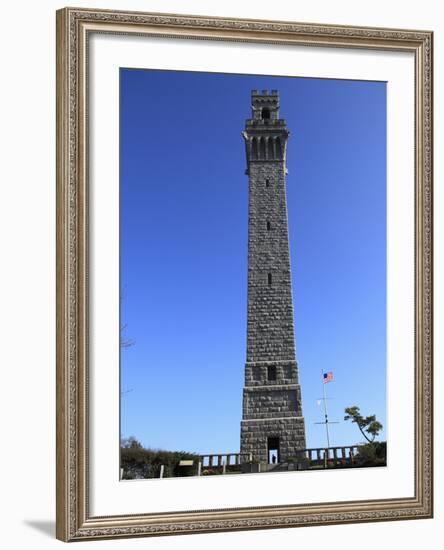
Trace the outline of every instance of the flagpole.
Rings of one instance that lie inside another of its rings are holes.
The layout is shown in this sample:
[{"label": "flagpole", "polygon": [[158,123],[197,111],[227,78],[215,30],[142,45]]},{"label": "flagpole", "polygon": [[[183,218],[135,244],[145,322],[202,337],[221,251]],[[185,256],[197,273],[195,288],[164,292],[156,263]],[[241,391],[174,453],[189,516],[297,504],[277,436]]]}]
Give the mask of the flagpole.
[{"label": "flagpole", "polygon": [[324,411],[325,421],[326,430],[327,444],[327,449],[331,448],[330,447],[329,431],[328,424],[328,415],[327,406],[326,391],[325,387],[326,385],[324,381],[324,372],[322,368],[322,374],[323,396]]}]

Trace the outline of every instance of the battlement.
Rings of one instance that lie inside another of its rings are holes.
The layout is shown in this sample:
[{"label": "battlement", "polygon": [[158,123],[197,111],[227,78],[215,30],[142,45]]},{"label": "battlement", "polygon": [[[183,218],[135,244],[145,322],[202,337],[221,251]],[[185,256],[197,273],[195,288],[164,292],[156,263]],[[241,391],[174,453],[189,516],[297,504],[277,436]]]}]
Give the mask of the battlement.
[{"label": "battlement", "polygon": [[264,122],[279,120],[279,94],[277,90],[271,90],[271,93],[267,90],[257,91],[259,90],[251,90],[251,98],[252,120],[260,120]]},{"label": "battlement", "polygon": [[257,118],[258,119],[247,119],[246,122],[246,126],[247,128],[252,127],[259,127],[266,126],[281,127],[286,129],[286,123],[285,119],[270,119],[266,120]]},{"label": "battlement", "polygon": [[259,90],[252,90],[251,95],[253,96],[251,97],[262,96],[279,96],[279,94],[278,90],[271,90],[271,92],[270,92],[267,90],[257,91]]}]

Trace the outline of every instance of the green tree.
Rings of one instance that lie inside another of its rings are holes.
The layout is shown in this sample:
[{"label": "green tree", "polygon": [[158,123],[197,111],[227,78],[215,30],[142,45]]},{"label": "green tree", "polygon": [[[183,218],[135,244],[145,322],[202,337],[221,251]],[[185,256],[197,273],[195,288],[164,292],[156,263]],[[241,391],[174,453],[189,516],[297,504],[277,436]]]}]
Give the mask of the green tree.
[{"label": "green tree", "polygon": [[360,414],[360,408],[357,406],[353,406],[345,409],[345,413],[344,420],[350,420],[354,423],[356,423],[361,433],[368,442],[372,443],[381,430],[382,430],[383,426],[380,422],[376,420],[376,415],[372,415],[364,417]]}]

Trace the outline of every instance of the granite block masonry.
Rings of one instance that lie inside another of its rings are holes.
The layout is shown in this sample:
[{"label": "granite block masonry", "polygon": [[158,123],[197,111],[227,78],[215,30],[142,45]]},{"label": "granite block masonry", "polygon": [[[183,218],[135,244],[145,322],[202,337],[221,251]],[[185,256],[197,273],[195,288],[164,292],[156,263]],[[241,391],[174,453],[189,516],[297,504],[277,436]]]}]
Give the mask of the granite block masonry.
[{"label": "granite block masonry", "polygon": [[243,135],[246,147],[247,173],[249,180],[248,256],[248,295],[247,350],[243,396],[243,415],[241,423],[241,453],[251,454],[253,461],[268,462],[285,462],[299,451],[306,448],[305,431],[295,347],[292,294],[286,198],[286,158],[289,133],[285,120],[279,118],[279,93],[275,90],[253,91],[251,96],[252,118],[246,120],[246,126]]}]

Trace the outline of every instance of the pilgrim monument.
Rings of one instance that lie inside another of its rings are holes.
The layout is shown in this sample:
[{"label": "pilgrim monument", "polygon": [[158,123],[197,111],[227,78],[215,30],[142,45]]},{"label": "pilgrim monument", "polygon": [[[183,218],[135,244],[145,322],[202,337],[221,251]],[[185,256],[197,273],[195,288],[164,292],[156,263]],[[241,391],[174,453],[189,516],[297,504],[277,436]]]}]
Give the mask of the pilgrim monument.
[{"label": "pilgrim monument", "polygon": [[301,394],[295,350],[292,293],[286,198],[286,155],[289,132],[285,120],[279,118],[279,94],[275,89],[270,92],[253,90],[251,95],[252,117],[246,120],[246,126],[243,135],[246,147],[247,171],[249,182],[247,347],[243,396],[243,415],[241,423],[241,455],[251,455],[253,461],[282,463],[295,456],[297,452],[306,448],[304,419],[302,413]]}]

